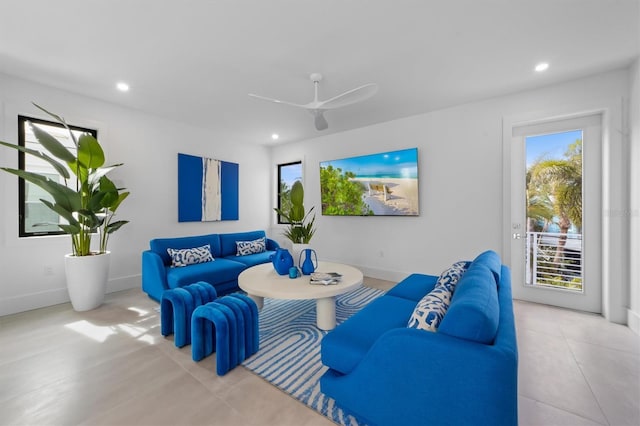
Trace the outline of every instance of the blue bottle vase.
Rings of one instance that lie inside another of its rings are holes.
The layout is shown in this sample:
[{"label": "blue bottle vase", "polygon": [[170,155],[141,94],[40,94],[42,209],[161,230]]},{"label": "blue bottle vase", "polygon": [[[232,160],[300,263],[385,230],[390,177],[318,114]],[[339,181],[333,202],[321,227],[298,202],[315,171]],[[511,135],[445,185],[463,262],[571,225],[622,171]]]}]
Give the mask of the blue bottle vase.
[{"label": "blue bottle vase", "polygon": [[287,249],[279,248],[276,249],[276,253],[271,256],[271,258],[274,268],[279,275],[289,275],[289,269],[294,265],[293,258]]}]

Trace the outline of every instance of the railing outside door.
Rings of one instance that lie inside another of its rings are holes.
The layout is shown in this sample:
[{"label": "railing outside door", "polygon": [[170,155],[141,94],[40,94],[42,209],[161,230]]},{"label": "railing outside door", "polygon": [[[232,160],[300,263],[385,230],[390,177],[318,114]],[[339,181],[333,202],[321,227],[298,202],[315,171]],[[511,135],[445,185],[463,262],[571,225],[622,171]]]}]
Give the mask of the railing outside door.
[{"label": "railing outside door", "polygon": [[541,232],[528,232],[526,242],[526,284],[532,286],[539,286],[579,292],[583,292],[582,234],[568,234]]}]

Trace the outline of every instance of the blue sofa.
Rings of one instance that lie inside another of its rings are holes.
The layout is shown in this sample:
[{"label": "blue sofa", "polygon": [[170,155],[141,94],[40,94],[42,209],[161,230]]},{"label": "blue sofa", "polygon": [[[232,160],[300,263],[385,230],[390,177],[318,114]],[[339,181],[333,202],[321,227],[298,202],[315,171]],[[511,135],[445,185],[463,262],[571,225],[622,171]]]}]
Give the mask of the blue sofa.
[{"label": "blue sofa", "polygon": [[[215,287],[218,297],[238,290],[238,275],[244,270],[252,266],[270,261],[270,257],[279,246],[277,242],[267,238],[264,231],[252,231],[239,233],[217,234],[170,238],[158,238],[150,241],[150,249],[142,252],[142,289],[153,299],[159,302],[165,290],[184,286],[201,281],[205,281]],[[199,247],[207,244],[210,246],[214,261],[179,267],[171,267],[171,258],[167,251],[168,248],[181,249]],[[266,237],[266,251],[261,253],[237,256],[236,241],[252,241],[262,237]]]},{"label": "blue sofa", "polygon": [[336,400],[339,406],[369,425],[517,425],[517,380],[518,356],[512,300],[510,272],[494,251],[486,251],[473,260],[458,282],[449,306],[436,332],[406,327],[418,301],[435,287],[438,276],[412,274],[324,337],[321,346],[322,363],[330,368],[320,379],[322,392]]}]

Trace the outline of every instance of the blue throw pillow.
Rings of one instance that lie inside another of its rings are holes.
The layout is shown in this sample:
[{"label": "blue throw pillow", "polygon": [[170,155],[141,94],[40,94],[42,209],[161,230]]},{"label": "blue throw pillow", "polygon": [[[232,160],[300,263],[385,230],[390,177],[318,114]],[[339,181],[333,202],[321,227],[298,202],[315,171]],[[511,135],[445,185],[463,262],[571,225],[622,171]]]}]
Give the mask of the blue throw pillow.
[{"label": "blue throw pillow", "polygon": [[252,241],[236,241],[237,251],[236,255],[239,256],[262,253],[266,251],[266,237],[262,237]]},{"label": "blue throw pillow", "polygon": [[437,281],[436,286],[444,286],[447,290],[453,294],[456,286],[461,277],[462,277],[468,268],[471,262],[465,261],[460,261],[453,264],[449,268],[442,272]]},{"label": "blue throw pillow", "polygon": [[444,286],[436,286],[433,290],[421,299],[416,306],[409,320],[407,327],[431,331],[436,331],[448,308],[451,300],[451,292]]},{"label": "blue throw pillow", "polygon": [[214,261],[209,244],[203,246],[184,249],[177,249],[167,248],[167,251],[171,258],[173,267],[178,267]]}]

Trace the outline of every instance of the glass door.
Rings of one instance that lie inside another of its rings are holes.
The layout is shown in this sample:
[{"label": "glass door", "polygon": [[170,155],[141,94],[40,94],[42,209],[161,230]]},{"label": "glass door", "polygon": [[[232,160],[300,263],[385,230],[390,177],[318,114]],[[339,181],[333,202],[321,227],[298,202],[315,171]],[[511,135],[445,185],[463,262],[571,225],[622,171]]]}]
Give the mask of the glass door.
[{"label": "glass door", "polygon": [[601,312],[602,297],[601,274],[601,187],[601,115],[582,117],[514,127],[511,143],[511,229],[512,233],[511,256],[514,292],[515,298],[591,312]]}]

